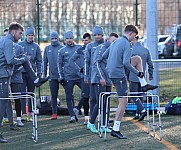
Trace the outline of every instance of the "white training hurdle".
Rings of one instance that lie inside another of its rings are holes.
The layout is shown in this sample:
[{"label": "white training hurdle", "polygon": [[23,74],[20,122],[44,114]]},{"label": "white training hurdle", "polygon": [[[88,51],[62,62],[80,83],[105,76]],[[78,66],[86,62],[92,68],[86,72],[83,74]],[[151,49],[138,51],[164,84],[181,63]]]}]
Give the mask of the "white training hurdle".
[{"label": "white training hurdle", "polygon": [[32,138],[36,144],[38,141],[38,132],[37,117],[38,112],[37,110],[36,97],[35,93],[31,92],[20,92],[18,93],[10,93],[10,94],[9,98],[0,98],[1,99],[11,99],[9,100],[17,99],[26,98],[24,99],[28,98],[31,99],[32,109],[32,125],[33,127]]},{"label": "white training hurdle", "polygon": [[[163,139],[162,138],[162,133],[161,116],[160,103],[159,96],[157,95],[153,95],[152,93],[148,92],[130,92],[129,91],[128,96],[124,96],[118,97],[120,96],[115,96],[118,93],[116,92],[101,92],[99,96],[99,102],[98,119],[98,129],[99,135],[101,138],[103,133],[100,132],[100,128],[108,128],[108,123],[107,125],[108,119],[108,106],[110,99],[114,95],[114,97],[119,98],[128,97],[126,98],[137,97],[146,97],[147,99],[147,133],[150,133],[150,120],[149,109],[150,107],[148,106],[149,102],[149,99],[147,98],[151,97],[152,99],[152,124],[153,136],[155,137],[156,130],[155,132],[155,129],[157,125],[159,128],[159,140]],[[153,97],[157,98],[157,104],[158,121],[158,126],[155,122],[154,101]],[[105,125],[103,125],[103,111],[104,97],[107,96],[106,101],[106,110]],[[106,131],[105,129],[104,135],[104,139],[106,139]],[[133,96],[133,94],[138,94],[138,96]]]}]

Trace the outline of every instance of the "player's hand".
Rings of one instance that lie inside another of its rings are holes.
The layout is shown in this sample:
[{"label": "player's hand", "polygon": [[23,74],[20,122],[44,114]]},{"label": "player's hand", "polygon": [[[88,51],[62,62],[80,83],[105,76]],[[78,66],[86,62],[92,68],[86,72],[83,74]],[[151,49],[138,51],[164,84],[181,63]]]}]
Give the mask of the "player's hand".
[{"label": "player's hand", "polygon": [[87,84],[89,84],[89,80],[85,80],[83,81]]},{"label": "player's hand", "polygon": [[67,85],[66,84],[66,80],[64,79],[58,79],[59,83],[63,86]]}]

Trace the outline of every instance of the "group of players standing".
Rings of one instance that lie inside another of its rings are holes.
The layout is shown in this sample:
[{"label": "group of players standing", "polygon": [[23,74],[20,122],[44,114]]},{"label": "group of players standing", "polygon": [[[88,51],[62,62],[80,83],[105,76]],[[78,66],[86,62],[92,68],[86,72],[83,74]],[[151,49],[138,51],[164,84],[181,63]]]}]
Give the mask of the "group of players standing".
[{"label": "group of players standing", "polygon": [[[137,39],[138,29],[133,25],[127,25],[124,31],[124,35],[120,38],[115,32],[111,33],[105,41],[102,27],[98,26],[94,26],[92,33],[94,39],[92,42],[91,36],[88,32],[83,35],[83,46],[75,43],[74,39],[74,35],[72,31],[69,31],[64,34],[65,42],[65,46],[59,42],[59,35],[56,31],[51,32],[50,37],[51,44],[45,47],[43,58],[42,72],[37,72],[38,77],[42,80],[34,80],[34,77],[32,83],[39,86],[49,79],[49,83],[52,103],[52,114],[51,119],[53,120],[57,119],[57,101],[59,86],[61,84],[65,90],[67,107],[70,115],[69,123],[75,123],[78,119],[78,113],[83,105],[85,118],[84,124],[94,133],[98,133],[95,123],[98,113],[99,94],[102,92],[111,92],[112,83],[115,86],[119,99],[118,107],[112,130],[108,128],[101,128],[102,132],[110,132],[112,136],[121,139],[125,139],[127,138],[120,133],[120,125],[122,117],[123,117],[128,100],[126,96],[128,95],[127,79],[131,79],[131,75],[136,76],[136,80],[130,81],[134,83],[136,82],[140,84],[133,84],[133,91],[137,91],[139,86],[143,92],[157,88],[158,86],[149,85],[144,78],[145,65],[142,64],[144,59],[144,64],[149,60],[149,71],[150,79],[153,79],[153,66],[151,63],[151,58],[149,52],[145,47],[146,51],[144,55],[145,59],[141,58],[141,56],[132,56],[132,46],[131,42],[137,43]],[[74,102],[73,89],[76,84],[81,90],[81,99],[77,107],[75,107]],[[140,116],[135,117],[135,119],[143,120],[146,115],[146,111],[144,109],[140,100],[135,98],[135,102],[138,106]],[[16,32],[13,31],[21,30],[22,33],[24,29],[17,26],[17,28],[10,29],[9,34],[15,38]],[[34,36],[34,30],[31,28],[25,32],[27,36]],[[36,49],[31,49],[31,53],[36,53]],[[25,57],[23,54],[23,59],[28,58],[31,63],[31,58]],[[2,136],[1,138],[1,142],[6,141]],[[130,75],[126,76],[126,72],[130,72]],[[26,45],[22,45],[21,42],[19,44],[25,48]],[[103,116],[105,116],[105,109],[103,110]],[[17,63],[12,63],[12,65],[17,65]],[[13,58],[18,57],[15,54]],[[138,44],[138,48],[142,47]],[[50,77],[46,77],[48,73]],[[26,75],[29,79],[29,74]],[[45,78],[40,78],[41,75]],[[90,102],[88,101],[90,96]],[[105,117],[104,117],[104,124],[105,122]],[[28,72],[27,69],[23,68]],[[6,50],[2,47],[4,51]]]}]

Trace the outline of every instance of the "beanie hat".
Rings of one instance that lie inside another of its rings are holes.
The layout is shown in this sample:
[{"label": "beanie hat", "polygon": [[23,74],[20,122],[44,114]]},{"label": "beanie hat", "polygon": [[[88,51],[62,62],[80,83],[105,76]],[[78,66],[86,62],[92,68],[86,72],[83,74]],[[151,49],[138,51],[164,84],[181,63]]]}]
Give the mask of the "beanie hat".
[{"label": "beanie hat", "polygon": [[33,27],[28,27],[25,33],[26,35],[26,36],[30,34],[35,35],[35,28]]},{"label": "beanie hat", "polygon": [[[53,31],[52,33],[51,31],[50,38],[52,47],[53,46],[55,46],[59,44],[59,36],[57,32]],[[56,38],[58,40],[53,41],[52,42],[51,38]]]},{"label": "beanie hat", "polygon": [[69,31],[64,34],[65,39],[70,38],[74,39],[72,38],[74,38],[73,33],[72,31]]},{"label": "beanie hat", "polygon": [[57,32],[53,31],[52,33],[51,31],[50,38],[55,38],[59,39],[59,36]]},{"label": "beanie hat", "polygon": [[99,35],[104,35],[103,30],[101,26],[95,26],[93,29],[92,33],[94,34],[92,35],[101,34]]}]

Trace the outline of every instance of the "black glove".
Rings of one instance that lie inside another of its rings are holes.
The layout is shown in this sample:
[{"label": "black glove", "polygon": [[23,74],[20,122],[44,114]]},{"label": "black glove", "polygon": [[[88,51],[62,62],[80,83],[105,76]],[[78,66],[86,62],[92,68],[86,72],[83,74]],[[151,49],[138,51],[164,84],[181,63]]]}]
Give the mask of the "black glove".
[{"label": "black glove", "polygon": [[65,79],[60,79],[59,81],[62,86],[65,86],[66,84],[66,83]]},{"label": "black glove", "polygon": [[141,78],[145,77],[144,76],[144,73],[143,72],[139,72],[137,76]]},{"label": "black glove", "polygon": [[85,68],[81,68],[80,71],[80,73],[83,73],[84,69]]}]

